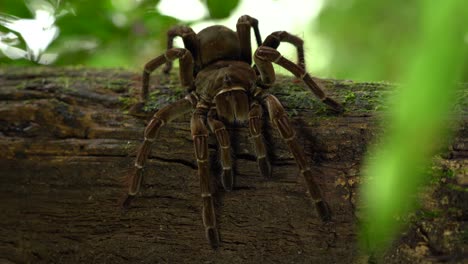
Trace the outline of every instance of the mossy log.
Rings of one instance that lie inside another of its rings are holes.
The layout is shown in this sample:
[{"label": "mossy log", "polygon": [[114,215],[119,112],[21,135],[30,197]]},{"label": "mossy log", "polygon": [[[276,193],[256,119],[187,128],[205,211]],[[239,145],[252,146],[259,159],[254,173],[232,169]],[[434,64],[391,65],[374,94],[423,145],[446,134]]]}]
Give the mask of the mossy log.
[{"label": "mossy log", "polygon": [[[367,261],[358,251],[357,238],[359,218],[356,207],[357,190],[361,181],[360,168],[368,146],[378,140],[379,124],[385,106],[382,102],[393,90],[393,85],[382,83],[357,83],[350,81],[321,80],[329,94],[345,105],[346,113],[338,115],[328,110],[299,81],[291,77],[279,77],[271,92],[279,98],[289,113],[312,168],[333,212],[333,222],[325,225],[320,221],[310,200],[293,158],[276,132],[265,122],[273,165],[273,179],[263,179],[259,173],[247,127],[237,126],[228,129],[235,136],[234,153],[236,160],[236,189],[231,192],[223,192],[217,177],[219,170],[216,160],[217,145],[212,136],[209,143],[213,168],[213,184],[217,186],[216,204],[221,243],[220,249],[212,250],[206,241],[200,213],[201,203],[188,115],[171,123],[163,129],[152,150],[142,190],[127,214],[120,211],[119,203],[126,192],[123,181],[132,170],[136,151],[142,139],[144,127],[155,110],[183,96],[177,77],[154,74],[152,81],[151,103],[145,107],[145,115],[133,116],[131,107],[136,101],[141,84],[140,73],[114,69],[64,68],[5,68],[0,69],[0,195],[1,203],[0,228],[0,263],[359,263]],[[386,255],[392,263],[459,260],[466,254],[467,186],[468,149],[466,95],[465,88],[454,124],[455,137],[442,157],[438,159],[437,182],[426,193],[423,204],[432,204],[424,212],[433,212],[418,219]]]}]

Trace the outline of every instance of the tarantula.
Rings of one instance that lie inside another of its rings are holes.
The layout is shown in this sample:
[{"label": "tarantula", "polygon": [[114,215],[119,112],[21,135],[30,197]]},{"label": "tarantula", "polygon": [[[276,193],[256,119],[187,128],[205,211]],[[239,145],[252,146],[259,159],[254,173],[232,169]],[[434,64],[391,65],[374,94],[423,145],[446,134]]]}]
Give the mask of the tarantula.
[{"label": "tarantula", "polygon": [[[169,73],[172,67],[172,61],[178,59],[180,63],[179,67],[181,84],[187,88],[187,94],[184,98],[164,107],[155,113],[144,131],[144,140],[139,149],[135,163],[136,170],[129,178],[130,182],[128,194],[122,205],[126,210],[140,189],[146,161],[152,144],[155,140],[161,127],[186,113],[191,112],[191,132],[193,139],[203,204],[202,217],[207,239],[213,248],[220,246],[213,201],[213,190],[210,185],[210,171],[208,157],[208,127],[215,135],[220,147],[220,160],[222,167],[221,183],[226,191],[232,190],[234,183],[230,139],[225,123],[248,121],[249,129],[255,148],[258,166],[261,174],[268,178],[271,174],[271,166],[267,154],[262,129],[262,120],[263,108],[266,107],[273,127],[277,129],[292,153],[303,176],[312,199],[315,203],[318,214],[324,222],[331,219],[331,212],[327,202],[323,199],[320,188],[315,181],[303,151],[296,138],[296,134],[280,101],[267,90],[275,82],[275,74],[272,62],[280,65],[302,80],[315,95],[337,112],[343,111],[342,105],[327,96],[324,92],[305,70],[303,43],[301,39],[284,31],[273,32],[262,43],[258,27],[258,21],[250,16],[244,15],[237,20],[237,33],[226,27],[218,25],[207,27],[197,34],[188,26],[176,26],[168,31],[168,48],[164,54],[153,59],[144,66],[141,102],[147,102],[150,73],[165,63],[164,73]],[[283,57],[276,49],[283,42],[288,42],[296,47],[298,56],[297,64]],[[258,47],[253,57],[256,65],[252,66],[251,29],[253,29]],[[181,37],[186,48],[173,48],[174,37]]]}]

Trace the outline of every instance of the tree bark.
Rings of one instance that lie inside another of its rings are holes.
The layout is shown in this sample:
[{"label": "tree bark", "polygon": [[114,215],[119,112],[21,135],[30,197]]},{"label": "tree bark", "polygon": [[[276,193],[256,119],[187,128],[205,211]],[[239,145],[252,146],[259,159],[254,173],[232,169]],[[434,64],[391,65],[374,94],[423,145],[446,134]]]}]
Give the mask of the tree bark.
[{"label": "tree bark", "polygon": [[[216,199],[217,217],[222,246],[216,251],[210,248],[205,237],[201,216],[201,200],[188,114],[163,128],[152,149],[142,189],[128,213],[121,213],[119,203],[126,193],[124,179],[132,170],[137,148],[142,139],[144,127],[155,110],[183,96],[175,75],[163,76],[155,73],[152,77],[152,100],[142,116],[131,115],[141,84],[140,73],[114,69],[100,70],[85,68],[6,68],[0,69],[0,198],[2,202],[0,221],[0,262],[11,263],[282,263],[363,263],[367,260],[358,250],[357,236],[359,219],[356,204],[362,160],[369,145],[378,140],[379,122],[386,108],[382,101],[393,91],[393,85],[381,83],[357,83],[350,81],[322,80],[329,95],[344,104],[347,111],[339,116],[331,112],[307,91],[302,83],[290,77],[279,77],[271,92],[277,96],[290,114],[304,150],[333,213],[333,223],[324,225],[318,217],[293,158],[276,132],[265,122],[273,168],[273,179],[265,179],[260,176],[246,126],[229,127],[234,143],[236,186],[233,192],[224,192],[219,184],[216,141],[211,134],[209,143],[213,170],[213,185],[217,187]],[[468,209],[466,195],[468,152],[466,90],[462,91],[461,108],[453,119],[455,138],[442,158],[438,159],[438,167],[443,168],[435,177],[444,181],[430,186],[423,204],[434,201],[430,210],[441,209],[442,213],[429,219],[416,217],[408,230],[385,256],[392,263],[456,260],[461,260],[466,252],[466,218]],[[445,239],[443,232],[449,230],[457,239]],[[448,169],[454,173],[453,177],[443,177]],[[422,222],[433,227],[423,229]],[[443,208],[452,208],[452,214]]]}]

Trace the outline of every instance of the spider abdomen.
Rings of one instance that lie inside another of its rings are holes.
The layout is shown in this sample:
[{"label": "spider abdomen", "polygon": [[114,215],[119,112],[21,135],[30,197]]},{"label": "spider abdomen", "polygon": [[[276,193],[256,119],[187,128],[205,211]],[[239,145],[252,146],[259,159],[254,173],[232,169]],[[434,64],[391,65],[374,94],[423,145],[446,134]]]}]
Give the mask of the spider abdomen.
[{"label": "spider abdomen", "polygon": [[202,66],[206,66],[217,60],[238,60],[240,55],[240,46],[237,34],[230,29],[224,26],[219,25],[215,25],[204,29],[197,34],[197,38],[199,43],[200,51],[200,58]]}]

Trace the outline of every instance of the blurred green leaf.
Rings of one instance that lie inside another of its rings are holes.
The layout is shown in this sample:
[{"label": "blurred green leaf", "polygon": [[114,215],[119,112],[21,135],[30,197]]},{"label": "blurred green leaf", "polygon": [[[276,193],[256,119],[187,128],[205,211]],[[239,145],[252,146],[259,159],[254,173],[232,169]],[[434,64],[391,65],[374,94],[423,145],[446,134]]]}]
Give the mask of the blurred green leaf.
[{"label": "blurred green leaf", "polygon": [[419,14],[417,1],[396,0],[392,1],[357,0],[329,0],[324,2],[324,7],[319,16],[317,28],[321,36],[327,40],[328,46],[332,48],[330,77],[337,78],[349,78],[362,81],[379,81],[383,80],[396,81],[407,62],[401,48],[414,41],[414,37],[417,33]]},{"label": "blurred green leaf", "polygon": [[453,106],[457,89],[468,60],[468,52],[465,38],[468,15],[464,5],[464,0],[455,0],[442,2],[417,0],[420,12],[420,18],[414,42],[410,49],[397,57],[407,61],[398,95],[394,97],[389,117],[386,121],[386,133],[381,142],[368,157],[369,161],[365,169],[366,183],[362,188],[364,213],[365,219],[361,237],[365,247],[372,252],[387,246],[402,226],[402,221],[414,207],[419,189],[428,179],[424,172],[436,150],[448,135],[450,126],[449,119],[452,115]]},{"label": "blurred green leaf", "polygon": [[238,6],[239,2],[239,0],[206,0],[206,4],[210,14],[211,18],[218,19],[222,19],[228,17],[234,9]]},{"label": "blurred green leaf", "polygon": [[25,2],[20,0],[15,1],[7,0],[0,0],[0,12],[5,13],[19,17],[26,18],[31,18],[32,16],[31,12],[29,10],[25,4]]}]

